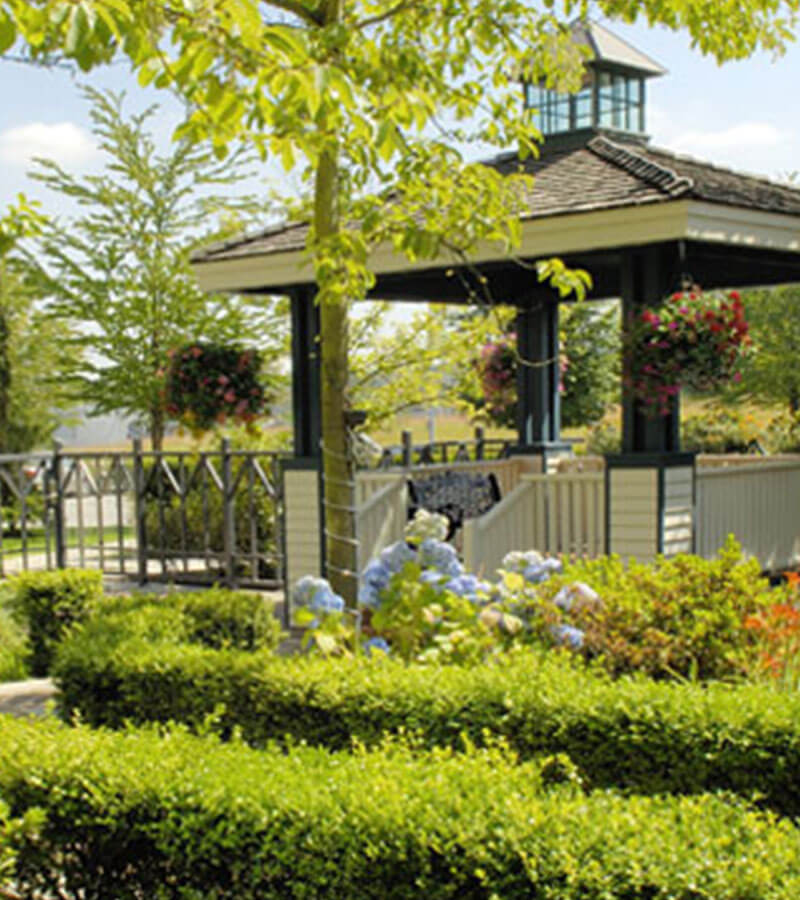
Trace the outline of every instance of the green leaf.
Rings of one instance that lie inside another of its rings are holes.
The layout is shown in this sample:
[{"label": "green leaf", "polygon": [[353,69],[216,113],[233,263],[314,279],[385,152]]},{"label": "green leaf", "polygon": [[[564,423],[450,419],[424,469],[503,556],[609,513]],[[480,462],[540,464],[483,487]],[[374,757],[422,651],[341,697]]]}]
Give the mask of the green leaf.
[{"label": "green leaf", "polygon": [[0,54],[4,53],[13,46],[16,39],[16,28],[13,19],[6,13],[0,16]]},{"label": "green leaf", "polygon": [[75,56],[79,50],[84,45],[89,35],[89,20],[86,10],[82,4],[75,7],[70,19],[65,46],[66,55]]}]

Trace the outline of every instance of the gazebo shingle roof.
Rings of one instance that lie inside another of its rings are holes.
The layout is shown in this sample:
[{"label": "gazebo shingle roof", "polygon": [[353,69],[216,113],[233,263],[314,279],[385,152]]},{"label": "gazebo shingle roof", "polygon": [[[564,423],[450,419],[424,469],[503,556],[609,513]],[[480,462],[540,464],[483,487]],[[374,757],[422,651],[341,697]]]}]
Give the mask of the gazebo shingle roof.
[{"label": "gazebo shingle roof", "polygon": [[[587,131],[582,140],[545,146],[540,157],[520,162],[515,154],[507,154],[487,162],[502,172],[524,171],[536,177],[534,183],[522,199],[527,211],[521,218],[526,219],[687,199],[768,212],[800,216],[800,189],[758,177],[737,172],[657,148],[636,140],[628,141],[615,135],[612,139],[601,133]],[[204,248],[193,255],[193,262],[200,263],[268,255],[302,249],[307,240],[308,224],[296,223],[276,227]]]}]

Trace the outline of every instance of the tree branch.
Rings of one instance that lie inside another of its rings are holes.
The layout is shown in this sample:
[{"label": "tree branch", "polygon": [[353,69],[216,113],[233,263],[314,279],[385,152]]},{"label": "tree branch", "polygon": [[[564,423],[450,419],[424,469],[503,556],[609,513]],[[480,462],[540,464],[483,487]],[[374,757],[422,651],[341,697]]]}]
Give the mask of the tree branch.
[{"label": "tree branch", "polygon": [[415,0],[402,0],[384,12],[364,19],[362,21],[354,23],[352,27],[361,30],[383,22],[414,6],[419,5]]},{"label": "tree branch", "polygon": [[324,22],[322,14],[318,11],[310,9],[299,0],[265,0],[266,5],[291,13],[309,24],[317,26],[322,26]]}]

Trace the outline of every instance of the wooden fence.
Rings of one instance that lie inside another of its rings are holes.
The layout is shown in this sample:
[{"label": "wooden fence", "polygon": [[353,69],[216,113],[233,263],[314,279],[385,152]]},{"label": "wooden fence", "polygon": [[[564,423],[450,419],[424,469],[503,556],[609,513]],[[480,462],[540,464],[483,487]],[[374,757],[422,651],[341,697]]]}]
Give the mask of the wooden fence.
[{"label": "wooden fence", "polygon": [[605,551],[605,486],[603,472],[571,472],[554,474],[522,475],[519,485],[495,507],[480,518],[469,520],[464,524],[463,548],[465,567],[491,576],[499,566],[504,555],[509,551],[533,549],[554,555],[597,556]]},{"label": "wooden fence", "polygon": [[797,566],[800,561],[800,458],[785,457],[777,461],[766,459],[724,466],[698,466],[696,474],[696,521],[695,542],[696,552],[703,557],[713,556],[729,535],[734,534],[748,556],[756,557],[765,571],[776,572]]}]

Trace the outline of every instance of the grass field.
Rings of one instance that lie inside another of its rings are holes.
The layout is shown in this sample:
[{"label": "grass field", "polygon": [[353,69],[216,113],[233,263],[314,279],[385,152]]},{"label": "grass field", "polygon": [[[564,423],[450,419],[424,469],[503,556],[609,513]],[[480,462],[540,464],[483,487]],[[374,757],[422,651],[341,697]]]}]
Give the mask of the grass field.
[{"label": "grass field", "polygon": [[[434,441],[473,440],[475,428],[466,415],[455,412],[438,412],[432,417],[426,412],[399,415],[389,424],[376,429],[368,429],[369,436],[382,445],[396,445],[400,443],[402,430],[411,431],[414,444],[428,443],[432,420]],[[215,450],[227,432],[223,430],[196,437],[187,432],[180,432],[166,437],[164,445],[166,451],[187,451]],[[727,408],[740,413],[755,433],[765,429],[769,421],[782,410],[776,407],[765,407],[747,403],[738,403]],[[681,404],[682,418],[713,413],[721,408],[719,402],[693,397],[683,397]],[[125,442],[116,445],[76,448],[65,447],[66,451],[84,452],[97,451],[101,452],[130,451],[131,443]],[[267,426],[262,431],[268,444],[277,444],[278,437],[291,429],[289,424]],[[487,438],[513,439],[516,432],[512,429],[485,426],[484,431]],[[562,436],[567,439],[581,440],[585,438],[588,428],[562,428]],[[602,422],[619,423],[621,416],[619,407],[611,407]],[[143,440],[143,448],[146,452],[150,449],[149,441]]]}]

